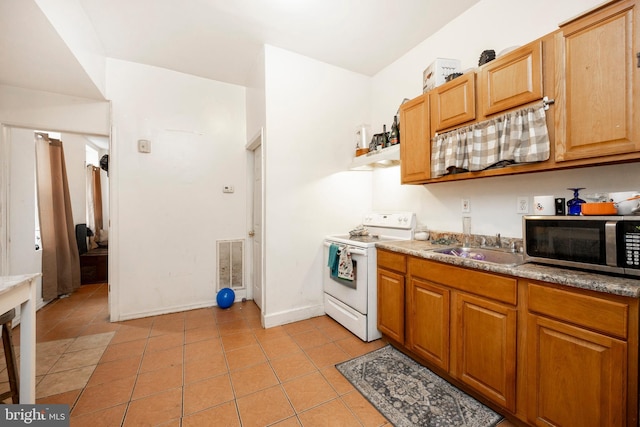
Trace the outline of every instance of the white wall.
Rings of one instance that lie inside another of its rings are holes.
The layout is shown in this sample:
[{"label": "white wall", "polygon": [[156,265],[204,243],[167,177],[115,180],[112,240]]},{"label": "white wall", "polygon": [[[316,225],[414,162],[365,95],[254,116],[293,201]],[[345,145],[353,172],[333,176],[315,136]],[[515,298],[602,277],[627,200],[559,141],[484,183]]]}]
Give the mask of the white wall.
[{"label": "white wall", "polygon": [[249,74],[246,92],[246,126],[248,139],[255,137],[266,124],[266,114],[265,110],[266,106],[265,95],[265,58],[263,49],[258,57],[257,57],[253,68]]},{"label": "white wall", "polygon": [[14,87],[0,85],[0,123],[27,128],[72,132],[81,134],[109,136],[110,132],[110,103],[106,101],[100,101]]},{"label": "white wall", "polygon": [[322,240],[328,233],[343,233],[361,222],[362,216],[371,207],[371,174],[364,172],[345,172],[355,152],[355,131],[359,123],[368,122],[370,115],[370,78],[332,66],[271,46],[265,46],[266,133],[266,249],[264,254],[266,265],[265,291],[266,295],[265,326],[271,326],[322,314]]},{"label": "white wall", "polygon": [[63,143],[66,169],[73,215],[73,220],[74,224],[87,223],[86,208],[87,195],[86,192],[86,170],[85,166],[86,150],[85,148],[86,140],[82,135],[64,133],[60,136]]},{"label": "white wall", "polygon": [[[111,198],[110,281],[115,304],[111,313],[113,321],[216,304],[216,240],[246,237],[245,132],[245,88],[130,62],[108,59],[107,64],[107,93],[113,104],[114,131],[111,143],[109,179],[112,195],[118,195]],[[151,154],[137,153],[137,141],[142,138],[151,140]],[[223,185],[234,185],[235,194],[222,194]]]},{"label": "white wall", "polygon": [[[569,199],[573,196],[567,187],[586,187],[582,194],[640,189],[640,174],[636,173],[637,164],[630,164],[511,176],[433,184],[425,186],[400,185],[399,167],[374,171],[374,192],[373,207],[378,210],[393,209],[413,210],[417,212],[419,222],[434,230],[462,232],[461,198],[468,198],[471,202],[472,233],[492,235],[498,232],[507,237],[521,237],[521,215],[516,213],[516,200],[518,196],[528,196],[531,205],[533,195],[552,195]],[[560,2],[549,0],[526,2],[507,0],[482,0],[421,44],[373,77],[372,124],[389,123],[403,98],[414,98],[422,93],[422,72],[436,57],[461,58],[463,69],[476,66],[481,52],[486,49],[494,49],[498,54],[503,48],[525,44],[557,29],[558,24],[600,3],[600,0],[573,0]]]},{"label": "white wall", "polygon": [[[8,135],[10,142],[10,178],[8,191],[9,221],[10,228],[9,233],[9,248],[8,252],[9,258],[7,274],[12,275],[42,272],[42,251],[35,251],[35,185],[35,151],[34,132],[30,130],[13,128],[8,130]],[[43,304],[42,299],[41,279],[38,277],[37,296],[37,308]]]},{"label": "white wall", "polygon": [[96,33],[92,23],[86,14],[79,0],[35,0],[40,8],[77,59],[87,74],[101,93],[105,94],[105,56],[101,42]]}]

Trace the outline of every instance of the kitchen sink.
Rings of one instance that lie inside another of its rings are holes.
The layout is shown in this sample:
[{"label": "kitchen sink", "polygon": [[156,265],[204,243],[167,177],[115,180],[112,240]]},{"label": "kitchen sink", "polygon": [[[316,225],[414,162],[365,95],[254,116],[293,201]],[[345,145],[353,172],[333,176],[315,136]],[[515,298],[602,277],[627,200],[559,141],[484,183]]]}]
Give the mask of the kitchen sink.
[{"label": "kitchen sink", "polygon": [[436,253],[470,259],[476,261],[497,264],[507,266],[516,266],[524,263],[524,259],[522,254],[501,249],[483,248],[464,248],[460,246],[458,247],[451,247],[440,249],[433,249],[431,251]]}]

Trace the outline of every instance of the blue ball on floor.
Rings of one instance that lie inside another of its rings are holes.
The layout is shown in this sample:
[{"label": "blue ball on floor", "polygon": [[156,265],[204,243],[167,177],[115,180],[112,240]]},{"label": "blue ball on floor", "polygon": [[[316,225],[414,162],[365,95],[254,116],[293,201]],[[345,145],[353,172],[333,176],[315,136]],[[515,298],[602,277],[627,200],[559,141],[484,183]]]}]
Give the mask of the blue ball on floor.
[{"label": "blue ball on floor", "polygon": [[229,288],[222,288],[218,293],[216,298],[218,306],[223,309],[229,308],[234,302],[235,298],[235,294],[233,290]]}]

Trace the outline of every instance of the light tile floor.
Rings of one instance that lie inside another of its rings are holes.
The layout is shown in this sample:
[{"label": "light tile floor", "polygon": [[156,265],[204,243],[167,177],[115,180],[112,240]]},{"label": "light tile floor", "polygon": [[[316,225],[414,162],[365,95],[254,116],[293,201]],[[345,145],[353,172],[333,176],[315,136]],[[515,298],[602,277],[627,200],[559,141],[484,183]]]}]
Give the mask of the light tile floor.
[{"label": "light tile floor", "polygon": [[[252,302],[236,303],[229,309],[209,308],[115,323],[109,323],[106,285],[84,285],[70,297],[56,300],[37,312],[37,403],[68,404],[71,409],[71,426],[183,426],[382,426],[391,424],[335,369],[334,365],[384,346],[383,340],[364,343],[330,318],[324,316],[264,330],[260,325],[259,308]],[[8,388],[6,369],[0,371],[0,393]],[[19,332],[16,328],[13,337],[19,353]],[[504,422],[501,427],[512,425]]]}]

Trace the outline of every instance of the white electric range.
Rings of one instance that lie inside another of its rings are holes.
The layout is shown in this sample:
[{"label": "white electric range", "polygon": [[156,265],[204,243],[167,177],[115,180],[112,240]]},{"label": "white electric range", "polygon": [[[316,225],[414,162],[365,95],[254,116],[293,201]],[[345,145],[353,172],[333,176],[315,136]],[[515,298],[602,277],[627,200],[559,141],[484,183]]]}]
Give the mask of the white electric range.
[{"label": "white electric range", "polygon": [[[416,218],[415,213],[408,212],[380,213],[367,213],[363,220],[363,224],[370,233],[366,236],[352,236],[348,234],[327,236],[324,241],[324,261],[323,270],[324,303],[325,313],[334,319],[361,339],[367,342],[380,338],[381,335],[377,328],[377,261],[375,244],[379,242],[399,240],[413,240],[416,224]],[[353,261],[355,276],[353,281],[343,280],[332,276],[328,265],[329,249],[332,244],[338,245],[341,250],[348,250]]]}]

